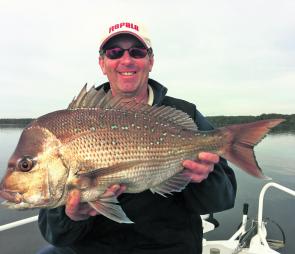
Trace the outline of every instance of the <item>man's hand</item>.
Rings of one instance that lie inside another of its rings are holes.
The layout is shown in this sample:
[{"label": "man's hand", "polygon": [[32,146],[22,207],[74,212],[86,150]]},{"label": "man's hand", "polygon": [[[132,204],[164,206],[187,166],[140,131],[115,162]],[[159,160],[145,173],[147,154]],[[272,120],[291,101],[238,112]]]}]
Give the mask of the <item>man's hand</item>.
[{"label": "man's hand", "polygon": [[202,152],[198,155],[198,159],[194,161],[190,160],[184,160],[182,164],[185,168],[185,172],[191,177],[192,182],[196,182],[199,183],[206,179],[207,179],[208,175],[212,172],[214,168],[214,164],[218,163],[219,161],[219,156],[215,154],[206,152]]},{"label": "man's hand", "polygon": [[[65,212],[68,217],[74,221],[79,221],[88,219],[91,216],[95,216],[99,214],[96,210],[95,210],[87,203],[80,203],[81,195],[80,191],[76,189],[73,189],[69,194],[65,208]],[[117,197],[125,191],[126,187],[122,185],[115,184],[115,185],[110,186],[102,196],[103,197],[108,197],[115,196]]]}]

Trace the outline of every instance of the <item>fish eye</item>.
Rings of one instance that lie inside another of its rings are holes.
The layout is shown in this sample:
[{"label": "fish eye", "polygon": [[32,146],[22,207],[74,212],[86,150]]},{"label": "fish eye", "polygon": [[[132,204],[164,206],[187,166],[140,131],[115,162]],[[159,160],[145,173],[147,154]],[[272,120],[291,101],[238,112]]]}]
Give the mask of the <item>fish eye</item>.
[{"label": "fish eye", "polygon": [[24,172],[28,172],[29,171],[33,168],[34,164],[35,164],[33,159],[32,158],[28,156],[24,156],[18,163],[18,169],[19,169]]}]

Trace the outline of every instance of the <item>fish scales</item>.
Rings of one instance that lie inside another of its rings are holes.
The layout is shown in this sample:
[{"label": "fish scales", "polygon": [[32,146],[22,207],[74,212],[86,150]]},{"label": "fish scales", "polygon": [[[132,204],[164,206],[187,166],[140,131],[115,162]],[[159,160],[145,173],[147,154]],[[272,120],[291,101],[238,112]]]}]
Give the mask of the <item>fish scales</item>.
[{"label": "fish scales", "polygon": [[[72,168],[76,165],[71,165],[73,153],[78,157],[73,161],[86,161],[91,159],[91,168],[99,167],[104,168],[116,164],[131,160],[140,161],[159,161],[156,165],[151,168],[147,162],[140,167],[134,167],[126,172],[121,172],[117,173],[113,176],[109,175],[101,180],[108,184],[113,183],[114,179],[116,180],[125,176],[125,183],[129,178],[129,182],[141,182],[147,177],[155,177],[161,181],[165,175],[169,176],[173,175],[177,172],[182,170],[180,161],[185,158],[186,151],[183,147],[187,144],[189,148],[187,150],[190,151],[192,146],[191,141],[185,143],[186,139],[181,139],[183,146],[179,141],[180,137],[175,135],[172,138],[166,133],[170,131],[165,127],[162,133],[153,131],[154,137],[148,133],[142,141],[142,126],[146,126],[147,123],[142,123],[143,116],[141,116],[137,113],[133,119],[134,125],[133,130],[127,129],[121,130],[119,126],[127,126],[128,123],[124,117],[119,118],[113,117],[118,113],[114,111],[107,111],[104,118],[109,124],[105,124],[107,127],[99,131],[89,131],[89,126],[93,127],[85,117],[84,110],[80,110],[83,115],[84,119],[78,118],[81,122],[87,124],[79,124],[80,128],[80,132],[70,139],[65,138],[66,141],[65,146],[64,159],[69,162],[68,168]],[[159,169],[167,160],[169,162],[168,173]],[[134,192],[144,189],[138,185],[138,189],[127,188],[127,191]],[[172,157],[179,156],[179,158],[173,159],[179,163],[171,164]],[[77,110],[72,114],[73,118],[77,117]],[[146,133],[152,130],[150,128],[145,128]],[[179,145],[175,148],[175,139]],[[66,154],[70,154],[70,158],[66,158]],[[174,166],[175,170],[171,171],[171,166]],[[164,138],[159,142],[159,136]],[[71,122],[75,123],[77,121],[67,120]],[[59,128],[52,130],[58,132]],[[170,147],[174,147],[172,153]],[[165,159],[162,154],[167,155]],[[108,121],[109,117],[113,121]],[[63,131],[62,136],[66,136]],[[93,116],[89,115],[91,120]],[[124,116],[129,117],[126,113]],[[118,126],[115,128],[111,127]]]},{"label": "fish scales", "polygon": [[[0,196],[7,200],[6,206],[14,209],[37,208],[43,207],[52,208],[65,204],[69,193],[73,188],[81,191],[81,201],[87,202],[100,213],[114,221],[127,223],[131,222],[121,208],[115,197],[103,198],[101,196],[109,185],[116,184],[123,184],[127,187],[125,192],[136,193],[149,189],[163,196],[175,191],[181,191],[190,181],[190,177],[183,173],[182,161],[186,159],[195,159],[201,151],[211,151],[221,156],[235,164],[250,174],[257,177],[264,177],[254,155],[253,147],[262,139],[269,130],[280,123],[283,119],[264,120],[247,124],[233,125],[206,132],[198,131],[195,123],[187,114],[169,107],[162,106],[158,107],[139,104],[133,101],[124,103],[110,95],[98,94],[103,98],[94,98],[95,92],[93,88],[89,97],[85,91],[75,100],[70,104],[69,109],[53,112],[38,118],[24,129],[17,146],[9,161],[7,171],[0,184]],[[87,108],[88,102],[92,105],[95,100],[96,108]]]}]

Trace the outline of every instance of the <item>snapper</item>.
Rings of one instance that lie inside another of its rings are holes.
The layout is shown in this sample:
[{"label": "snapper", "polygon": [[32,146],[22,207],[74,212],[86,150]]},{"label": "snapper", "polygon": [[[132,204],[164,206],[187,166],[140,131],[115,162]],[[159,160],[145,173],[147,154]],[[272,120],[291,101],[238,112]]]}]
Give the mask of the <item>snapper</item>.
[{"label": "snapper", "polygon": [[72,102],[67,109],[57,111],[41,116],[29,124],[23,131],[16,148],[8,162],[7,171],[0,184],[0,196],[6,200],[4,204],[9,208],[16,209],[39,208],[54,208],[65,204],[70,190],[77,189],[81,191],[81,202],[87,202],[100,213],[112,220],[121,223],[132,223],[121,207],[116,197],[100,197],[111,184],[124,184],[126,188],[125,193],[137,193],[147,190],[163,195],[183,190],[191,180],[188,175],[183,173],[182,161],[186,159],[193,159],[202,151],[213,152],[223,157],[255,177],[263,178],[264,176],[256,161],[253,148],[266,134],[269,130],[283,121],[283,119],[264,120],[245,124],[232,125],[210,131],[199,131],[195,123],[186,113],[167,106],[156,107],[137,103],[132,100],[127,101],[121,98],[112,97],[110,93],[106,94],[102,91],[96,91],[94,87],[87,92],[85,85],[80,93]]}]

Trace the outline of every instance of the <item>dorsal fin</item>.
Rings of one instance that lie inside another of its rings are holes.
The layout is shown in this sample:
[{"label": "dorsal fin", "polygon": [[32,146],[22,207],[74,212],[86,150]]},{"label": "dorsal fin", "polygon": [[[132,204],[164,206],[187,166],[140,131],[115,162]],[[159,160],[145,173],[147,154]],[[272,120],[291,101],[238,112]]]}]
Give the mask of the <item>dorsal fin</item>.
[{"label": "dorsal fin", "polygon": [[87,91],[86,88],[87,90],[86,86],[87,88],[87,83],[86,83],[81,90],[78,95],[79,96],[74,97],[70,104],[69,105],[67,109],[74,109],[79,107],[81,101],[84,97]]},{"label": "dorsal fin", "polygon": [[97,105],[103,101],[106,94],[103,89],[101,89],[98,91],[96,90],[94,86],[93,85],[89,91],[87,91],[87,82],[82,88],[77,97],[75,97],[69,105],[67,109],[87,108],[94,108],[98,107]]},{"label": "dorsal fin", "polygon": [[188,114],[180,110],[178,110],[169,106],[152,106],[145,104],[141,103],[137,103],[134,98],[123,98],[119,96],[113,97],[110,90],[106,93],[105,93],[104,89],[96,90],[93,85],[89,91],[87,91],[87,82],[81,90],[77,97],[75,97],[69,105],[67,109],[90,108],[113,109],[117,109],[123,111],[127,111],[132,112],[141,113],[147,116],[152,116],[153,118],[157,118],[169,124],[175,124],[184,128],[187,129],[197,130],[197,127],[195,123]]}]

